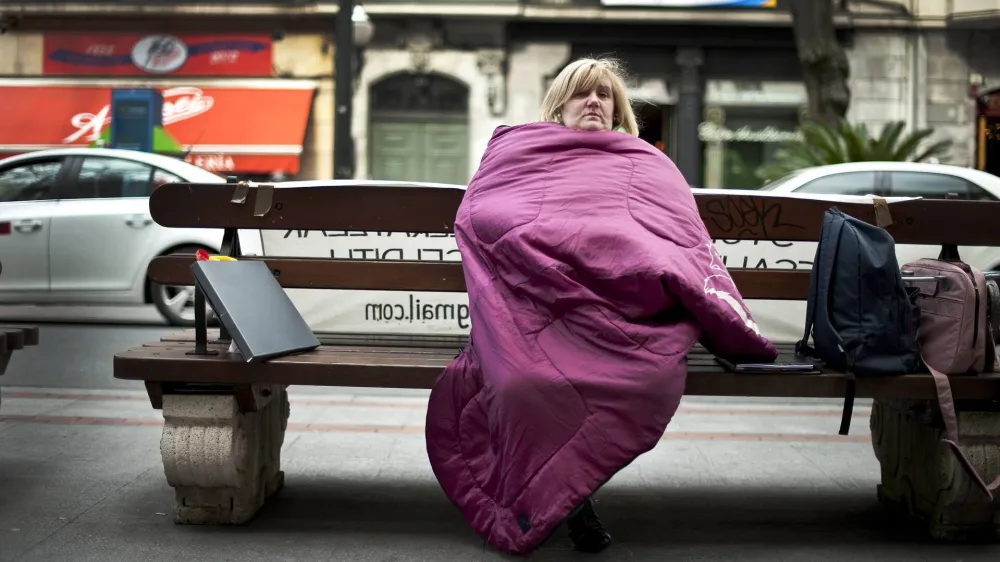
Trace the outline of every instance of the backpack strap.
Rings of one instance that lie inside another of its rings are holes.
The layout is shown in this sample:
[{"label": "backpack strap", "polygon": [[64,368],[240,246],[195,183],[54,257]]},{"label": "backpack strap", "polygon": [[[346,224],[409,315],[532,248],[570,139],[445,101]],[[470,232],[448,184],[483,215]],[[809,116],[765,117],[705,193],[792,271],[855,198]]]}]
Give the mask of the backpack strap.
[{"label": "backpack strap", "polygon": [[992,502],[994,498],[993,491],[1000,487],[1000,475],[991,483],[987,485],[959,446],[959,438],[957,414],[948,376],[932,367],[922,356],[922,360],[932,376],[935,384],[938,397],[939,408],[945,427],[946,436],[942,441],[949,446],[975,484],[980,487]]},{"label": "backpack strap", "polygon": [[[817,305],[826,309],[826,299],[829,293],[840,237],[847,219],[836,207],[832,207],[824,217],[823,236],[817,248],[817,262],[813,265],[817,274],[811,276],[807,305],[807,313],[806,330],[802,341],[796,344],[796,350],[815,351],[807,343],[814,323]],[[852,416],[856,391],[852,360],[844,343],[830,324],[829,314],[824,312],[824,318],[829,327],[829,332],[835,336],[847,362],[847,380],[841,424],[839,431],[840,435],[848,435]],[[829,241],[835,241],[834,251],[823,253],[822,246]],[[852,348],[863,343],[856,340],[847,346]],[[821,295],[824,300],[820,303],[815,302]]]},{"label": "backpack strap", "polygon": [[842,435],[848,435],[852,418],[854,403],[856,395],[856,377],[854,371],[853,355],[849,352],[866,341],[866,339],[856,338],[841,347],[845,354],[846,370],[846,378],[845,397],[839,434]]},{"label": "backpack strap", "polygon": [[986,332],[989,337],[987,348],[987,359],[984,372],[997,372],[1000,368],[1000,357],[999,359],[996,352],[997,340],[997,335],[1000,334],[1000,287],[995,279],[986,278],[987,296],[987,327]]},{"label": "backpack strap", "polygon": [[856,390],[856,380],[853,374],[848,374],[846,383],[844,404],[842,414],[841,424],[838,433],[841,435],[848,435],[852,419]]},{"label": "backpack strap", "polygon": [[822,231],[823,235],[818,245],[813,266],[814,274],[810,275],[810,286],[807,299],[806,321],[802,339],[794,345],[796,352],[803,355],[816,356],[816,350],[808,344],[814,323],[817,306],[822,306],[826,309],[826,300],[821,303],[816,302],[818,295],[828,295],[836,253],[822,252],[824,243],[828,240],[839,240],[845,218],[832,213],[840,213],[836,207],[832,207],[825,215]]},{"label": "backpack strap", "polygon": [[[815,349],[808,343],[810,338],[814,321],[818,283],[818,277],[822,273],[818,271],[810,277],[810,284],[807,296],[807,302],[806,319],[804,331],[802,338],[795,345],[795,349],[798,354],[815,356]],[[817,247],[817,257],[820,257],[821,248]]]}]

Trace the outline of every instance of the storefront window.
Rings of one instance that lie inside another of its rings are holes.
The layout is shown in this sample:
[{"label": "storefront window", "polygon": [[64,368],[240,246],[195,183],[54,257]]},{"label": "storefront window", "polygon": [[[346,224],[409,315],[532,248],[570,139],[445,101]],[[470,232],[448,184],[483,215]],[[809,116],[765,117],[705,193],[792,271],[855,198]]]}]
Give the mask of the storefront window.
[{"label": "storefront window", "polygon": [[801,138],[797,130],[805,101],[804,88],[798,83],[750,84],[711,80],[707,86],[704,119],[699,126],[699,139],[703,145],[704,188],[759,189],[763,183],[755,173],[758,167],[772,159],[783,144]]},{"label": "storefront window", "polygon": [[977,168],[1000,177],[1000,117],[994,117],[980,116],[980,137],[977,143]]},{"label": "storefront window", "polygon": [[977,117],[978,133],[976,141],[976,168],[1000,177],[1000,88],[978,98]]}]

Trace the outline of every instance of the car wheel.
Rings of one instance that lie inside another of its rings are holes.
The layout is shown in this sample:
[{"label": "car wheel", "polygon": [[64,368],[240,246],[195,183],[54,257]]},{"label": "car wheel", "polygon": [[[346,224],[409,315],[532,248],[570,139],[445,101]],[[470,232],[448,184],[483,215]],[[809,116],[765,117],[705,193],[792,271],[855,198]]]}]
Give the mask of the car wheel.
[{"label": "car wheel", "polygon": [[[151,300],[159,312],[169,324],[176,326],[193,327],[195,316],[194,300],[195,290],[194,286],[181,286],[163,285],[151,282],[150,286]],[[200,248],[195,246],[177,248],[170,254],[193,254]],[[206,314],[208,322],[211,326],[214,319],[214,314],[210,306],[206,306]],[[211,253],[211,249],[203,248]]]}]

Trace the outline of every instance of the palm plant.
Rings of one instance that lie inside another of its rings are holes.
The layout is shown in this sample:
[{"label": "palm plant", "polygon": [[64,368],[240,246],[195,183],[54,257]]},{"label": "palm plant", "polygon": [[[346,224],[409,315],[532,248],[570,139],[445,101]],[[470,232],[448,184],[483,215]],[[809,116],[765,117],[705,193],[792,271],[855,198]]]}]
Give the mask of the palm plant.
[{"label": "palm plant", "polygon": [[852,124],[843,120],[836,126],[818,122],[805,122],[800,128],[802,140],[788,143],[776,152],[773,160],[762,165],[756,171],[756,176],[765,181],[774,180],[800,168],[841,163],[869,161],[922,161],[933,157],[943,161],[952,146],[953,140],[938,141],[921,150],[921,145],[934,133],[934,129],[920,129],[904,134],[905,121],[888,122],[877,137],[870,136],[866,124]]}]

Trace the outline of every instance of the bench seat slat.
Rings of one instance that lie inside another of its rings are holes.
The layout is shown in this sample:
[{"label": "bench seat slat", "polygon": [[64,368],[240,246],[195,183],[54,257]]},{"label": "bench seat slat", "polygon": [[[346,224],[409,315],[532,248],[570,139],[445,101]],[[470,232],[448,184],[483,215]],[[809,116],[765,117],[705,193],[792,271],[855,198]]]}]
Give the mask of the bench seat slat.
[{"label": "bench seat slat", "polygon": [[7,351],[23,349],[26,343],[26,335],[24,331],[18,328],[9,326],[0,326],[0,333],[5,334],[6,346],[5,345]]},{"label": "bench seat slat", "polygon": [[[393,351],[407,351],[412,350],[433,353],[440,348],[453,355],[468,344],[468,335],[440,335],[385,333],[349,333],[337,334],[317,333],[316,335],[322,346],[333,347],[340,349],[363,349]],[[193,345],[195,338],[193,329],[162,336],[161,341],[144,344],[150,346],[174,346],[178,343]],[[220,333],[218,329],[207,330],[207,337],[209,345],[220,345],[228,348],[229,343],[217,341]],[[778,342],[774,346],[786,353],[794,353],[794,343]],[[703,346],[696,344],[692,352],[696,354],[708,354]]]},{"label": "bench seat slat", "polygon": [[30,326],[26,327],[17,327],[24,335],[24,345],[29,346],[34,346],[39,345],[40,341],[39,328],[36,326]]},{"label": "bench seat slat", "polygon": [[0,375],[5,374],[11,354],[15,351],[23,349],[27,346],[39,345],[39,329],[35,326],[24,326],[0,325]]},{"label": "bench seat slat", "polygon": [[[462,292],[466,290],[461,264],[457,262],[421,262],[340,260],[313,258],[281,258],[243,257],[242,260],[264,261],[284,288],[448,292]],[[734,268],[729,270],[742,296],[748,299],[801,300],[808,297],[809,270],[776,270]],[[191,285],[195,282],[189,268],[195,257],[189,253],[157,257],[149,264],[148,275],[152,281],[165,285]]]},{"label": "bench seat slat", "polygon": [[[352,361],[363,360],[367,358],[381,358],[388,357],[395,361],[409,361],[409,358],[445,358],[445,363],[459,352],[461,346],[418,347],[371,346],[362,344],[341,344],[331,345],[327,344],[314,351],[315,355],[328,356],[333,354],[340,358],[350,357]],[[168,350],[184,349],[189,350],[193,348],[193,340],[168,341],[150,342],[142,344],[143,349]],[[689,365],[714,364],[714,359],[700,348],[696,348],[695,354],[689,359]],[[206,342],[209,350],[224,352],[228,352],[229,342],[210,341]]]},{"label": "bench seat slat", "polygon": [[38,326],[26,326],[0,325],[0,332],[5,333],[9,342],[13,339],[18,347],[11,348],[9,343],[7,349],[23,349],[24,346],[32,346],[39,345],[40,339]]},{"label": "bench seat slat", "polygon": [[[454,349],[459,349],[467,344],[469,336],[456,334],[434,334],[384,333],[321,333],[315,334],[320,342],[327,345],[365,345],[375,347],[406,347],[429,348],[443,347]],[[185,330],[163,336],[160,341],[171,341],[194,342],[194,330]],[[217,340],[220,333],[220,329],[208,329],[207,334],[208,341]]]},{"label": "bench seat slat", "polygon": [[[453,356],[457,353],[459,348],[454,348],[386,347],[376,347],[361,345],[339,345],[335,347],[338,353],[370,354],[374,353],[405,357],[414,356],[436,356],[449,353]],[[172,349],[180,348],[193,349],[194,341],[174,342],[170,341],[150,342],[141,345],[145,348]],[[224,351],[228,350],[229,342],[214,342],[210,340],[206,343],[209,349],[220,349]],[[316,350],[317,353],[328,353],[328,346]]]},{"label": "bench seat slat", "polygon": [[[331,356],[336,356],[337,361],[344,360],[359,361],[363,360],[382,361],[397,361],[406,362],[445,358],[449,360],[458,353],[457,349],[441,348],[437,349],[423,348],[370,347],[362,346],[322,346],[309,354],[308,361],[322,361]],[[185,351],[193,350],[193,343],[169,342],[150,342],[142,344],[143,349],[158,351],[171,351],[181,349]],[[217,343],[209,342],[207,346],[209,350],[228,352],[229,343]]]},{"label": "bench seat slat", "polygon": [[[322,346],[316,351],[275,359],[264,363],[247,364],[239,358],[226,353],[222,345],[215,346],[222,352],[215,356],[188,355],[191,345],[162,342],[162,346],[140,347],[115,355],[115,370],[117,378],[162,382],[197,382],[223,384],[274,383],[300,385],[429,389],[454,355],[454,350],[441,349],[434,353],[400,350],[389,352],[376,349],[341,349],[336,346]],[[848,378],[840,374],[808,375],[803,374],[743,375],[726,372],[705,351],[697,350],[689,356],[689,373],[686,394],[713,396],[792,397],[840,398],[844,395]],[[936,399],[935,387],[929,375],[920,374],[894,377],[857,379],[857,396],[869,398],[893,398]],[[1000,395],[1000,375],[951,377],[954,396],[958,399],[983,399]]]}]

